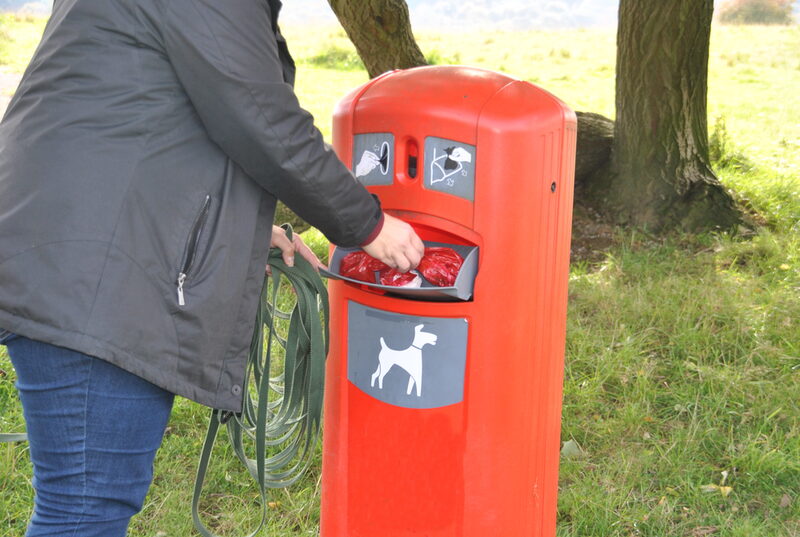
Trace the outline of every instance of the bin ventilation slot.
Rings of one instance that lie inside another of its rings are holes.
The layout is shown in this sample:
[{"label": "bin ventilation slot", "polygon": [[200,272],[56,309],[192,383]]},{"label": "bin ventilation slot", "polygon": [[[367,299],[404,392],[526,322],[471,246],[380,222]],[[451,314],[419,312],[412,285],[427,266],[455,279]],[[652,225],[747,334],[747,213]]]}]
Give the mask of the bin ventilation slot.
[{"label": "bin ventilation slot", "polygon": [[414,299],[436,301],[445,301],[468,300],[472,297],[475,278],[477,274],[478,264],[478,247],[427,241],[423,241],[426,247],[448,247],[454,249],[464,260],[456,279],[455,285],[451,287],[439,287],[423,279],[421,288],[404,288],[368,283],[343,276],[339,273],[342,259],[349,253],[360,250],[357,248],[335,248],[330,259],[328,270],[321,269],[321,273],[329,278],[342,280],[407,298]]}]

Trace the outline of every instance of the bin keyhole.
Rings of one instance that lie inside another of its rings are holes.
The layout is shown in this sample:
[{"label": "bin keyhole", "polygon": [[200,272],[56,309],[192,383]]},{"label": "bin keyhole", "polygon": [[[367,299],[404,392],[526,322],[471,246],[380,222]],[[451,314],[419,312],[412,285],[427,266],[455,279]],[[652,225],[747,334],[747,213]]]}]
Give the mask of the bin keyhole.
[{"label": "bin keyhole", "polygon": [[409,155],[408,160],[408,176],[412,178],[416,178],[417,172],[417,165],[418,157]]},{"label": "bin keyhole", "polygon": [[418,157],[419,155],[418,146],[415,140],[409,139],[407,142],[406,150],[407,158],[407,168],[406,173],[409,178],[416,179],[418,168]]},{"label": "bin keyhole", "polygon": [[556,192],[556,188],[557,188],[556,182],[552,182],[551,186],[550,187],[551,192]]}]

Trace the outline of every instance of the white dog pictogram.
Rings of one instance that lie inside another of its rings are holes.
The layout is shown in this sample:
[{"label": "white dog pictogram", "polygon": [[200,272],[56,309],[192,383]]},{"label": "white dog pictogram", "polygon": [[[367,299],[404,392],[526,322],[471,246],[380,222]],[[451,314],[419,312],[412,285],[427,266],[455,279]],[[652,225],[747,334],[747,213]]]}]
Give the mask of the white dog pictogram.
[{"label": "white dog pictogram", "polygon": [[383,389],[383,379],[392,367],[396,365],[405,370],[409,375],[407,390],[407,395],[411,394],[412,389],[416,384],[416,396],[421,397],[422,381],[422,347],[427,344],[436,345],[437,336],[429,332],[423,332],[424,324],[419,324],[414,328],[415,334],[414,339],[410,347],[402,350],[395,350],[388,347],[383,337],[380,338],[381,350],[378,356],[378,366],[371,378],[371,386],[374,387],[377,379],[379,388]]}]

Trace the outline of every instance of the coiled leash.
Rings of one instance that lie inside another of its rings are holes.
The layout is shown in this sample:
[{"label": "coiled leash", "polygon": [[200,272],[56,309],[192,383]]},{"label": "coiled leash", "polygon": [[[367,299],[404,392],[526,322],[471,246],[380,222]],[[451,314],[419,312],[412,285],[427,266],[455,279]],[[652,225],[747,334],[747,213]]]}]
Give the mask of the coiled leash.
[{"label": "coiled leash", "polygon": [[[236,454],[258,485],[261,499],[262,513],[260,524],[248,537],[254,537],[267,522],[267,489],[286,487],[296,482],[303,474],[311,462],[319,435],[323,400],[325,361],[328,349],[328,330],[329,308],[327,290],[319,275],[309,262],[297,255],[293,268],[283,262],[281,250],[275,248],[270,251],[268,264],[272,273],[265,278],[248,360],[244,387],[253,385],[253,390],[244,389],[242,414],[213,410],[201,455],[192,500],[192,515],[195,527],[203,537],[217,537],[201,522],[198,506],[212,450],[220,425],[226,424],[230,441]],[[291,288],[297,300],[289,312],[283,302],[291,302],[279,290]],[[251,459],[245,454],[244,444],[245,436],[255,443],[255,458]],[[284,362],[280,375],[270,377],[269,373],[282,353]],[[288,330],[284,338],[278,333],[288,320]],[[292,229],[286,226],[287,237],[292,240]]]}]

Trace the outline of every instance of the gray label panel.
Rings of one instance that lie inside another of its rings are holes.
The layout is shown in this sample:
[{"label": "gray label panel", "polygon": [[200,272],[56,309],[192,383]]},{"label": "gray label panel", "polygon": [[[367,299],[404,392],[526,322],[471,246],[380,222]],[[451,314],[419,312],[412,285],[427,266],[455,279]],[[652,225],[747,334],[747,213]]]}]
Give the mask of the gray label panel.
[{"label": "gray label panel", "polygon": [[393,184],[394,166],[394,136],[389,133],[371,133],[354,135],[353,158],[353,172],[358,180],[365,185],[389,185]]},{"label": "gray label panel", "polygon": [[407,408],[423,409],[440,407],[460,403],[463,399],[468,329],[467,319],[462,318],[443,318],[410,316],[370,308],[354,302],[348,302],[348,379],[364,392],[386,403]]},{"label": "gray label panel", "polygon": [[472,145],[446,139],[434,137],[426,137],[424,149],[425,171],[425,188],[443,192],[469,200],[474,202],[475,172],[476,148]]}]

